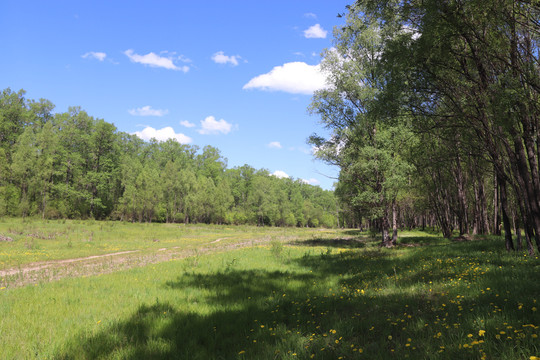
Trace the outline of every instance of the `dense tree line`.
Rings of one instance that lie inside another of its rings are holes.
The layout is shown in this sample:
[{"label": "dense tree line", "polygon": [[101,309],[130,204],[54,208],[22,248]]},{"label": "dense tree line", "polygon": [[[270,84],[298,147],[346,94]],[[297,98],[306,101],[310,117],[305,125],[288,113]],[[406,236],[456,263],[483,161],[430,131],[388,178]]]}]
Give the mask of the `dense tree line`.
[{"label": "dense tree line", "polygon": [[[314,94],[311,109],[333,133],[329,139],[313,135],[310,141],[317,146],[319,158],[341,166],[340,180],[337,190],[342,208],[348,207],[346,222],[352,225],[368,225],[382,231],[384,245],[391,246],[396,240],[389,235],[391,227],[437,225],[445,236],[492,233],[499,234],[504,230],[507,250],[514,249],[514,232],[518,249],[525,245],[532,254],[534,242],[540,248],[540,46],[540,4],[536,1],[504,0],[422,0],[391,1],[359,0],[347,8],[345,25],[335,30],[335,46],[325,52],[322,67],[328,75],[329,87]],[[526,236],[522,246],[521,229]]]},{"label": "dense tree line", "polygon": [[137,137],[117,130],[113,124],[92,117],[76,106],[63,113],[53,113],[54,105],[48,100],[26,100],[24,91],[14,92],[6,88],[0,95],[0,216],[39,216],[43,218],[75,218],[118,219],[127,221],[164,222],[273,225],[278,226],[322,226],[331,227],[336,225],[336,201],[333,193],[297,180],[276,178],[266,170],[257,170],[247,165],[230,169],[218,149],[208,146],[200,149],[196,146],[183,145],[173,140],[145,142]]}]

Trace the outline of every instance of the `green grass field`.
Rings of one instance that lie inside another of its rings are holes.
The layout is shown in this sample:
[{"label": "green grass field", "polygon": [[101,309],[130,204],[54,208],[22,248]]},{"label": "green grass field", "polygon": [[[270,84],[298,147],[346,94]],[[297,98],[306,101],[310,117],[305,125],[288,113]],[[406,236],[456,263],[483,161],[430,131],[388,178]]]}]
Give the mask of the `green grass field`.
[{"label": "green grass field", "polygon": [[12,238],[12,242],[0,241],[0,270],[21,266],[36,262],[67,259],[106,254],[117,252],[138,250],[146,254],[164,248],[171,249],[192,250],[220,239],[220,245],[237,243],[242,241],[266,238],[303,238],[322,233],[335,233],[335,231],[304,228],[288,228],[244,226],[193,225],[148,223],[135,223],[108,221],[58,220],[0,219],[0,234]]},{"label": "green grass field", "polygon": [[[431,234],[412,232],[402,234],[399,247],[384,250],[364,234],[349,230],[322,232],[296,230],[298,238],[284,237],[282,229],[256,228],[249,231],[275,239],[238,249],[223,250],[102,275],[70,278],[22,287],[6,287],[0,290],[0,358],[13,359],[384,359],[531,359],[540,355],[539,273],[540,259],[522,253],[506,254],[503,239],[495,238],[454,243]],[[215,227],[212,236],[201,229],[192,229],[206,239],[234,237],[246,228]],[[94,223],[87,227],[114,226],[136,235],[146,225]],[[129,247],[154,246],[147,239],[137,240],[134,236],[125,240]],[[151,225],[157,234],[166,234],[168,225]],[[104,242],[123,242],[112,237]],[[42,249],[49,249],[42,238]],[[71,224],[57,224],[58,229]]]}]

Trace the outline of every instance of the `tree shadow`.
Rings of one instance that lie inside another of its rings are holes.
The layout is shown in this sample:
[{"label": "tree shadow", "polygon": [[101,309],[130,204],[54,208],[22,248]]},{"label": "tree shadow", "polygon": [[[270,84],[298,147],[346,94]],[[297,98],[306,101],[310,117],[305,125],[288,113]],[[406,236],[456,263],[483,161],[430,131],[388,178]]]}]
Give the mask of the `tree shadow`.
[{"label": "tree shadow", "polygon": [[[500,264],[512,269],[507,272],[488,272],[477,279],[475,286],[494,289],[498,287],[504,296],[496,296],[486,289],[464,299],[460,298],[468,283],[435,293],[428,290],[430,282],[442,286],[448,282],[448,267],[454,254],[460,254],[463,263],[477,263],[476,255],[463,253],[463,247],[449,245],[446,264],[433,261],[426,265],[425,260],[441,254],[439,247],[419,247],[411,256],[399,257],[401,249],[347,250],[337,253],[307,254],[289,261],[288,271],[269,271],[262,269],[239,270],[235,269],[214,273],[191,272],[186,274],[179,270],[177,279],[161,284],[177,298],[185,298],[188,292],[197,289],[198,293],[189,299],[191,307],[182,302],[158,302],[142,305],[130,316],[92,335],[77,334],[55,358],[70,359],[120,358],[125,359],[277,359],[282,358],[317,359],[358,358],[358,346],[367,358],[377,359],[409,357],[414,358],[477,359],[479,354],[463,352],[460,344],[469,340],[467,334],[477,334],[479,328],[495,333],[496,325],[477,322],[482,318],[503,317],[506,323],[539,323],[538,312],[531,315],[520,312],[511,295],[517,294],[524,299],[534,298],[540,291],[534,272],[524,264],[516,266],[512,259],[501,255]],[[523,342],[519,354],[495,352],[511,349],[493,347],[488,357],[525,358],[534,346]],[[516,307],[501,314],[492,311],[510,305]],[[417,289],[428,284],[425,291]],[[413,339],[413,346],[405,347]],[[428,338],[423,342],[415,341]]]},{"label": "tree shadow", "polygon": [[334,239],[322,238],[314,239],[299,241],[291,242],[291,244],[298,246],[321,247],[330,247],[352,249],[357,249],[366,247],[366,241],[364,240],[353,238],[338,238]]},{"label": "tree shadow", "polygon": [[416,246],[435,245],[441,245],[448,244],[449,240],[442,237],[417,236],[412,236],[408,237],[398,237],[398,245],[405,245],[403,244]]},{"label": "tree shadow", "polygon": [[347,235],[361,237],[361,236],[364,237],[368,236],[367,232],[365,230],[353,229],[349,229],[342,232]]}]

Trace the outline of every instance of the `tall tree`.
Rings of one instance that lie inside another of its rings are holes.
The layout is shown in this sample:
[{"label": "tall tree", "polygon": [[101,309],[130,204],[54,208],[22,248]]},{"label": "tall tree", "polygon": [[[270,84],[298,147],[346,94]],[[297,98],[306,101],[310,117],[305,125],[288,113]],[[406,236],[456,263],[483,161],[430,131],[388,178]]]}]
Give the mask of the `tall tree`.
[{"label": "tall tree", "polygon": [[318,148],[317,156],[341,167],[340,181],[350,184],[347,194],[352,195],[353,204],[371,218],[382,233],[382,244],[389,247],[395,243],[395,236],[390,236],[391,213],[397,218],[396,201],[400,188],[406,184],[407,175],[411,168],[402,154],[402,147],[407,144],[406,137],[410,133],[406,119],[399,112],[389,113],[378,101],[386,82],[383,63],[380,59],[385,47],[383,28],[377,19],[363,16],[361,7],[350,7],[345,26],[335,31],[335,47],[325,52],[322,68],[328,79],[328,87],[315,93],[310,111],[320,116],[323,124],[333,132],[329,140],[313,135],[309,141]]}]

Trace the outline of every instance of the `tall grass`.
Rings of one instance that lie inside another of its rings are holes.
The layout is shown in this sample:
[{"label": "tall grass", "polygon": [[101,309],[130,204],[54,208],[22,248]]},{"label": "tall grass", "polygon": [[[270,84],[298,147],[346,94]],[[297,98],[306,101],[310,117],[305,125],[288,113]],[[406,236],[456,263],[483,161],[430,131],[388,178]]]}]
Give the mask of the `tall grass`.
[{"label": "tall grass", "polygon": [[540,260],[521,254],[506,254],[500,238],[452,244],[436,237],[418,239],[423,246],[402,246],[388,250],[364,239],[348,246],[342,235],[338,234],[335,240],[312,238],[284,246],[274,243],[168,262],[97,277],[69,279],[17,289],[0,290],[0,348],[5,358],[114,359],[396,359],[528,359],[532,356],[540,356],[538,297],[540,287],[537,278]]}]

